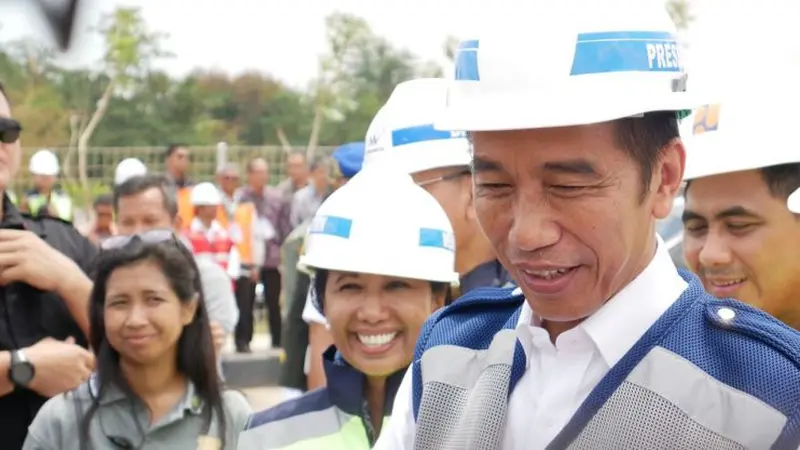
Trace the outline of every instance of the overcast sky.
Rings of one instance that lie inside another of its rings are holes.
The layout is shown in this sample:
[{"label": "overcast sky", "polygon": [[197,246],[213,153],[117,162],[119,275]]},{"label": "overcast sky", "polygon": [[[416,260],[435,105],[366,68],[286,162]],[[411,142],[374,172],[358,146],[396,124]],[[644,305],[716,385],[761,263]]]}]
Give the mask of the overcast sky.
[{"label": "overcast sky", "polygon": [[[96,22],[99,16],[118,5],[139,6],[150,28],[171,34],[165,46],[177,56],[160,64],[172,74],[182,75],[197,67],[222,69],[231,73],[256,70],[270,73],[294,86],[303,87],[316,74],[318,55],[324,51],[324,16],[336,10],[354,13],[365,18],[377,33],[427,59],[441,58],[441,44],[447,35],[464,36],[477,15],[477,5],[486,5],[487,0],[174,0],[85,0],[81,30]],[[691,46],[689,61],[692,67],[700,60],[704,69],[723,74],[763,69],[769,65],[800,61],[800,43],[787,37],[797,14],[788,10],[793,0],[693,0],[696,20],[687,36]],[[29,10],[29,0],[0,0],[0,39],[5,40],[31,36],[46,39],[41,22]],[[87,32],[81,32],[73,49],[62,60],[69,65],[86,65],[99,60],[102,44],[98,38]],[[491,4],[498,7],[524,0],[492,0]],[[641,0],[661,3],[663,0]]]}]

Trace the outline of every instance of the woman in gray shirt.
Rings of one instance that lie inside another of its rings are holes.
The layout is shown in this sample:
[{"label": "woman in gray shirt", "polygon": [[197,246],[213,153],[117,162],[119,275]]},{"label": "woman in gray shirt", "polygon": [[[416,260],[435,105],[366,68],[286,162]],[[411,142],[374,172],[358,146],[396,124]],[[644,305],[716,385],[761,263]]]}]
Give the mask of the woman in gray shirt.
[{"label": "woman in gray shirt", "polygon": [[91,345],[95,352],[97,364],[95,375],[74,391],[50,399],[41,409],[30,427],[24,450],[184,449],[217,450],[236,448],[236,439],[251,409],[243,396],[235,391],[223,391],[216,369],[214,348],[197,268],[192,255],[170,230],[152,230],[138,235],[113,237],[105,241],[98,259],[95,283],[90,299]]}]

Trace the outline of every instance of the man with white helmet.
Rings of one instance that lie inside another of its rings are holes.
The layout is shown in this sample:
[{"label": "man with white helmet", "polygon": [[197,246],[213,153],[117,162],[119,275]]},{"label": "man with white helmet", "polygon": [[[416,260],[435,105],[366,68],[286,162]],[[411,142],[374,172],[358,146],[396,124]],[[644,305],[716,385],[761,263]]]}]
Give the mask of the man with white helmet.
[{"label": "man with white helmet", "polygon": [[139,175],[143,175],[147,173],[147,168],[143,162],[136,158],[126,158],[117,165],[115,170],[114,183],[115,186],[120,185],[129,179]]},{"label": "man with white helmet", "polygon": [[60,169],[59,161],[54,153],[46,149],[37,151],[31,158],[29,162],[29,169],[33,177],[34,189],[26,193],[20,204],[20,209],[29,213],[33,216],[44,214],[67,221],[71,221],[73,216],[73,205],[69,196],[55,187]]},{"label": "man with white helmet", "polygon": [[797,300],[800,289],[800,209],[788,205],[789,196],[800,188],[800,153],[788,143],[795,141],[796,117],[777,110],[793,100],[800,100],[800,92],[791,84],[782,84],[773,92],[766,88],[759,89],[757,93],[730,95],[721,103],[705,105],[694,112],[692,136],[687,143],[685,209],[683,214],[684,230],[684,253],[689,266],[702,280],[707,291],[719,298],[733,297],[764,310],[796,329],[800,329],[800,305]]},{"label": "man with white helmet", "polygon": [[436,130],[432,123],[444,101],[447,91],[447,81],[443,79],[416,79],[399,84],[372,122],[368,130],[364,164],[368,166],[376,161],[387,158],[399,167],[411,174],[416,183],[433,195],[446,211],[455,231],[457,271],[461,274],[459,286],[461,293],[465,294],[477,287],[498,286],[509,286],[513,284],[513,280],[497,259],[493,248],[481,229],[476,218],[469,166],[471,160],[469,143],[464,133]]},{"label": "man with white helmet", "polygon": [[192,189],[190,200],[194,210],[194,217],[187,227],[185,234],[192,246],[195,254],[199,259],[210,259],[218,263],[228,274],[233,282],[239,278],[241,272],[240,259],[235,242],[228,231],[217,219],[218,208],[222,205],[222,195],[214,184],[209,182],[196,184]]},{"label": "man with white helmet", "polygon": [[459,45],[453,81],[437,128],[470,132],[473,145],[473,178],[477,218],[503,263],[519,283],[519,289],[477,290],[430,318],[420,335],[413,364],[396,398],[394,415],[375,449],[506,449],[797,448],[800,442],[797,407],[800,402],[800,335],[775,319],[734,300],[715,300],[692,274],[677,269],[655,232],[655,221],[668,215],[684,174],[685,151],[678,132],[678,117],[702,103],[688,95],[674,25],[662,6],[649,2],[579,2],[567,0],[526,2],[480,17],[484,28]]}]

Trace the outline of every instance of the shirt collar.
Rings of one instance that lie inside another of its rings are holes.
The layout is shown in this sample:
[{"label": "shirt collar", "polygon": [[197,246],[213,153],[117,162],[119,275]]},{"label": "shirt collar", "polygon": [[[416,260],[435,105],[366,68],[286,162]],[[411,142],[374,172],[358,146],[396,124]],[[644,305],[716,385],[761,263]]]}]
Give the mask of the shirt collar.
[{"label": "shirt collar", "polygon": [[[179,406],[174,411],[187,412],[194,414],[198,414],[202,412],[204,402],[197,393],[195,387],[191,381],[187,381],[186,390],[183,398]],[[99,405],[104,406],[124,400],[128,399],[128,394],[122,389],[114,383],[108,383],[105,388],[99,401]],[[96,374],[93,374],[88,382],[88,388],[92,398],[96,397],[99,393],[99,381]]]},{"label": "shirt collar", "polygon": [[[680,296],[688,285],[680,276],[661,238],[657,236],[657,247],[654,257],[648,265],[637,277],[614,296],[601,308],[577,327],[588,336],[609,367],[613,367]],[[516,330],[527,356],[531,354],[533,329],[539,329],[539,320],[527,302],[524,301]]]}]

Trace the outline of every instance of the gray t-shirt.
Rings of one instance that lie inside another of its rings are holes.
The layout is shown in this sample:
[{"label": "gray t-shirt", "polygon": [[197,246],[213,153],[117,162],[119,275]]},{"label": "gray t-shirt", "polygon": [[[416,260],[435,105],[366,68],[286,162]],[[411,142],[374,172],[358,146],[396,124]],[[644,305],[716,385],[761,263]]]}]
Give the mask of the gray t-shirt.
[{"label": "gray t-shirt", "polygon": [[[202,401],[194,393],[193,385],[189,382],[184,399],[156,423],[150,425],[149,412],[141,401],[129,398],[118,388],[110,386],[103,395],[89,427],[89,438],[93,449],[99,450],[121,448],[144,450],[194,450],[200,448],[197,441],[202,434],[221,439],[216,413],[210,419]],[[93,403],[88,381],[73,391],[53,397],[45,403],[30,426],[23,450],[80,450],[80,432],[83,416]],[[225,436],[225,447],[219,450],[236,449],[238,436],[248,420],[251,409],[243,394],[235,391],[226,391],[223,395],[226,426]],[[94,386],[91,391],[96,394]]]}]

